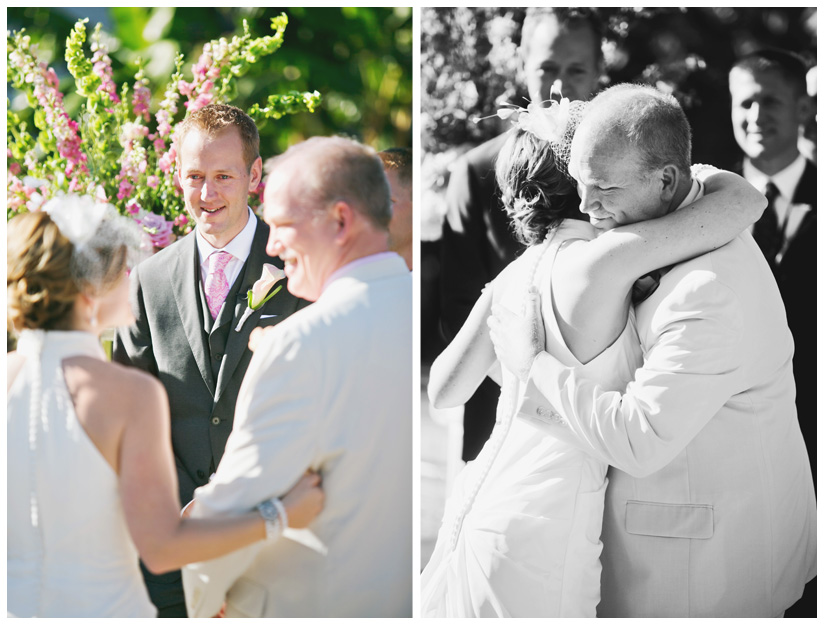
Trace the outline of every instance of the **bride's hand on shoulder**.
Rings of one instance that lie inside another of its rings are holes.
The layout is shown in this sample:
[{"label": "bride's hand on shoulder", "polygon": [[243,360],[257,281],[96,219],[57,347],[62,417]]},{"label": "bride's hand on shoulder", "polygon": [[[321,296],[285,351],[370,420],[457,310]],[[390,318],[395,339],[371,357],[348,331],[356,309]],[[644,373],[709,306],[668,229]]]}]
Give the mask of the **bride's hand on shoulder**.
[{"label": "bride's hand on shoulder", "polygon": [[492,306],[492,315],[487,319],[491,339],[498,359],[504,367],[515,374],[521,381],[526,381],[534,359],[538,354],[544,350],[545,340],[544,324],[540,308],[541,299],[534,287],[530,289],[525,314],[522,318],[498,303]]},{"label": "bride's hand on shoulder", "polygon": [[321,484],[321,478],[319,474],[308,470],[282,499],[283,504],[286,509],[289,527],[296,528],[305,528],[316,518],[323,508],[325,497]]}]

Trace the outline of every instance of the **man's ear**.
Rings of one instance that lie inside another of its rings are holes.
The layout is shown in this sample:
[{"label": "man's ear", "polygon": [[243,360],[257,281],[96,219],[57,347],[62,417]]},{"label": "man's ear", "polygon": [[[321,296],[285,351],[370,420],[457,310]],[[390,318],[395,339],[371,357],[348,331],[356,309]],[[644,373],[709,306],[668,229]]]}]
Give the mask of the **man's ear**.
[{"label": "man's ear", "polygon": [[660,170],[659,179],[661,187],[660,191],[662,199],[665,203],[669,203],[675,195],[678,189],[681,178],[680,172],[676,166],[672,164],[667,164]]},{"label": "man's ear", "polygon": [[345,202],[338,200],[331,209],[331,214],[333,221],[333,226],[335,229],[335,238],[336,242],[345,242],[351,237],[354,227],[355,217],[354,210]]},{"label": "man's ear", "polygon": [[248,189],[250,193],[256,191],[261,181],[262,173],[262,158],[259,156],[253,163],[250,170],[250,180]]}]

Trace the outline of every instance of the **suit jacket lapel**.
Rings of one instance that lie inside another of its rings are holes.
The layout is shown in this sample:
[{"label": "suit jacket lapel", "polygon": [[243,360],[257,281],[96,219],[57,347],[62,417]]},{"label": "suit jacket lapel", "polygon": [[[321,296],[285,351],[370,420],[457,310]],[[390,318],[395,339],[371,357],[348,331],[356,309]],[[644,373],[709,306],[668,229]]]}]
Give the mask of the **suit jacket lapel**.
[{"label": "suit jacket lapel", "polygon": [[169,265],[169,276],[181,321],[192,351],[193,356],[204,381],[212,394],[215,395],[215,383],[209,362],[209,353],[204,330],[204,322],[199,292],[200,278],[197,258],[198,258],[194,231],[186,240],[182,241],[177,254]]},{"label": "suit jacket lapel", "polygon": [[250,334],[260,318],[262,309],[255,311],[244,323],[239,331],[234,330],[246,309],[247,303],[246,296],[247,292],[261,275],[263,264],[272,261],[265,253],[266,242],[268,237],[268,230],[262,222],[258,220],[253,242],[246,262],[239,277],[240,284],[235,296],[233,306],[229,306],[231,301],[227,300],[219,317],[218,323],[230,323],[226,345],[225,355],[218,376],[216,401],[226,388],[243,356],[247,348]]},{"label": "suit jacket lapel", "polygon": [[805,204],[810,205],[811,209],[804,217],[794,237],[794,241],[798,238],[809,229],[815,228],[816,218],[817,185],[816,176],[816,168],[810,161],[806,161],[806,167],[794,193],[793,204]]}]

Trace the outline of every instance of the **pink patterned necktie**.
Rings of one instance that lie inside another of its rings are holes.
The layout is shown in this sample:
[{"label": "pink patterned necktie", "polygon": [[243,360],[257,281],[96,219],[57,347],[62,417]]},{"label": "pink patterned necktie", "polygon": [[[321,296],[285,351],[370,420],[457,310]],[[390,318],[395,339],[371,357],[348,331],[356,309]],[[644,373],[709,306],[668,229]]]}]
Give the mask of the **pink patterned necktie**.
[{"label": "pink patterned necktie", "polygon": [[213,319],[216,319],[229,291],[229,285],[224,270],[226,266],[234,257],[229,253],[221,251],[222,252],[213,252],[208,258],[208,270],[205,287],[205,292],[209,309]]}]

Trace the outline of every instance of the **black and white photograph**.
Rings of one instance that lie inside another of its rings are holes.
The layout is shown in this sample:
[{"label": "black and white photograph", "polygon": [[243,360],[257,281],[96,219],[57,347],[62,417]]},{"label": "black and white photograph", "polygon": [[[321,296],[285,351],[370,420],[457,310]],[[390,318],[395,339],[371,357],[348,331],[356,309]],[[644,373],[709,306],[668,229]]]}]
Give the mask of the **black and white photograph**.
[{"label": "black and white photograph", "polygon": [[816,617],[816,291],[810,284],[816,273],[816,8],[422,8],[421,13],[421,579],[421,617]]}]

